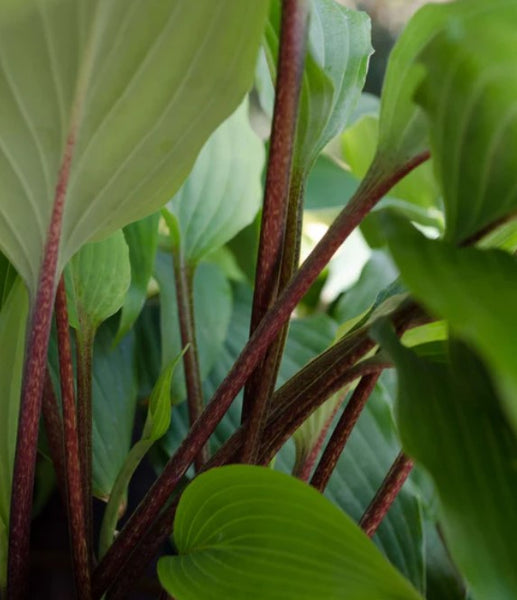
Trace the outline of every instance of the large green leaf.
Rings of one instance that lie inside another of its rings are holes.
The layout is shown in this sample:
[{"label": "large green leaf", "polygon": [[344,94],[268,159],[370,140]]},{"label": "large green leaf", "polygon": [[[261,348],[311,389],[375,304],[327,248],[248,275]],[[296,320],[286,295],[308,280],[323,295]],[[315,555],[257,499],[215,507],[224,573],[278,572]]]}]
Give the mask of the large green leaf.
[{"label": "large green leaf", "polygon": [[263,144],[251,128],[248,113],[248,101],[240,106],[238,110],[217,129],[200,152],[193,169],[186,181],[168,205],[178,222],[181,248],[187,263],[195,264],[207,254],[222,246],[253,220],[259,209],[262,191],[261,180],[265,152]]},{"label": "large green leaf", "polygon": [[[424,150],[428,144],[428,129],[424,113],[414,102],[415,91],[423,79],[425,69],[418,63],[423,49],[449,24],[461,30],[470,18],[485,17],[487,13],[496,12],[515,5],[514,0],[466,0],[439,5],[430,4],[423,7],[411,20],[399,38],[390,55],[382,92],[379,140],[379,153],[395,162],[404,161]],[[499,34],[495,33],[490,40],[490,44]],[[480,48],[487,47],[480,43]],[[444,83],[445,77],[440,83]]]},{"label": "large green leaf", "polygon": [[496,384],[502,395],[507,413],[517,429],[517,356],[514,345],[517,333],[514,311],[517,301],[517,258],[499,250],[482,250],[474,248],[457,248],[446,242],[428,240],[403,220],[393,217],[385,220],[390,249],[405,281],[418,300],[439,316],[448,320],[453,330],[464,339],[475,345],[494,371]]},{"label": "large green leaf", "polygon": [[118,341],[129,331],[140,313],[147,297],[147,288],[152,275],[158,243],[159,212],[124,227],[124,236],[129,249],[129,257],[131,268],[131,282],[124,300],[117,338]]},{"label": "large green leaf", "polygon": [[159,559],[158,571],[161,582],[178,600],[253,599],[312,599],[316,598],[362,600],[420,598],[416,592],[381,555],[364,533],[343,513],[311,487],[289,476],[266,468],[235,465],[212,470],[200,476],[185,490],[179,503],[174,526],[174,539],[180,555]]},{"label": "large green leaf", "polygon": [[446,240],[461,242],[517,208],[517,184],[515,173],[517,154],[517,75],[514,58],[517,41],[517,4],[513,2],[487,4],[492,9],[463,22],[452,22],[426,49],[421,57],[426,68],[426,76],[418,91],[417,98],[429,116],[432,147],[437,172],[442,184],[446,211]]},{"label": "large green leaf", "polygon": [[16,272],[10,263],[4,255],[0,252],[0,310],[7,299],[10,291],[16,279]]},{"label": "large green leaf", "polygon": [[[333,0],[317,0],[311,3],[311,9],[307,52],[301,92],[294,161],[295,168],[306,175],[324,146],[344,128],[356,104],[365,81],[369,57],[372,52],[370,40],[370,21],[368,16],[364,13],[347,9]],[[272,3],[270,23],[266,30],[266,52],[272,73],[276,67],[275,58],[278,51],[279,13],[279,1]]]},{"label": "large green leaf", "polygon": [[[393,388],[386,373],[381,380],[360,419],[326,491],[327,496],[357,521],[371,500],[399,449],[395,436],[391,408]],[[395,566],[419,589],[423,589],[423,548],[421,519],[418,501],[410,490],[404,489],[385,518],[374,538],[375,543]],[[320,316],[307,319],[296,319],[292,321],[279,374],[279,384],[283,383],[330,343],[335,333],[335,326],[330,319]],[[204,385],[205,396],[209,399],[226,375],[248,338],[252,293],[248,286],[239,285],[234,288],[234,305],[227,338],[219,353],[219,357]],[[183,404],[175,407],[170,430],[160,442],[164,457],[154,456],[160,467],[163,458],[170,457],[184,437],[189,427],[187,407]],[[218,426],[211,439],[212,450],[216,451],[234,432],[240,425],[241,411],[241,396],[239,396]],[[280,451],[275,460],[275,468],[288,473],[292,471],[295,460],[294,444],[291,439]]]},{"label": "large green leaf", "polygon": [[[373,498],[400,449],[400,443],[397,437],[392,411],[394,395],[394,382],[391,373],[386,373],[381,379],[374,390],[349,440],[325,491],[325,495],[343,509],[355,520],[359,520]],[[405,486],[396,499],[374,536],[374,541],[386,557],[421,591],[425,589],[424,539],[420,502],[414,491]]]},{"label": "large green leaf", "polygon": [[[226,337],[232,309],[232,296],[230,284],[219,267],[213,264],[201,263],[195,271],[193,289],[195,323],[201,375],[203,380],[207,377],[218,357],[222,345]],[[162,366],[164,367],[176,357],[182,349],[178,318],[172,259],[171,255],[158,252],[155,268],[155,274],[160,286],[161,309],[160,320],[162,351]],[[186,396],[182,365],[178,365],[173,378],[172,395],[173,403],[181,402]]]},{"label": "large green leaf", "polygon": [[0,12],[0,96],[3,104],[0,119],[0,174],[2,198],[0,205],[0,247],[34,293],[54,198],[54,193],[68,135],[76,131],[63,225],[59,269],[88,240],[102,237],[158,209],[175,193],[188,173],[203,143],[216,126],[235,109],[252,83],[256,58],[268,10],[268,1],[244,0],[199,0],[194,3],[177,0],[135,0],[129,3],[125,0],[25,0],[23,10],[11,11],[12,0]]},{"label": "large green leaf", "polygon": [[449,361],[438,363],[420,357],[400,344],[393,330],[385,323],[377,334],[395,362],[399,375],[398,422],[404,449],[427,469],[435,481],[441,504],[441,524],[451,554],[468,581],[475,597],[497,600],[509,600],[517,595],[517,573],[515,569],[517,517],[515,506],[517,499],[517,472],[515,461],[517,454],[517,438],[506,421],[490,376],[483,364],[467,347],[457,343],[451,344]]},{"label": "large green leaf", "polygon": [[29,308],[27,294],[22,281],[18,280],[13,286],[0,312],[0,345],[3,350],[0,365],[0,384],[2,391],[2,397],[0,403],[0,553],[0,591],[6,586],[6,575],[9,523],[9,512],[11,492],[12,475],[15,453],[20,395],[25,344],[26,327]]}]

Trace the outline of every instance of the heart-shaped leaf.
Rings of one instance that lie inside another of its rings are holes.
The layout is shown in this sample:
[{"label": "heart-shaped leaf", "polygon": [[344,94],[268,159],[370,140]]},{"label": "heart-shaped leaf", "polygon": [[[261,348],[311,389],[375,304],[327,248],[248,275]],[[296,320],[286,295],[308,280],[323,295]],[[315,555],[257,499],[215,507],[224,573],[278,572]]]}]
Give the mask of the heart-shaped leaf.
[{"label": "heart-shaped leaf", "polygon": [[399,376],[398,421],[404,449],[431,473],[438,491],[441,505],[441,524],[451,554],[468,581],[475,597],[499,600],[509,600],[517,595],[517,573],[515,569],[517,516],[515,509],[517,498],[517,472],[515,465],[517,438],[506,421],[489,373],[476,355],[459,343],[452,344],[448,361],[439,363],[420,357],[400,344],[393,330],[385,323],[378,328],[377,335],[396,363]]},{"label": "heart-shaped leaf", "polygon": [[160,559],[158,566],[159,581],[179,600],[213,600],[231,597],[236,600],[269,599],[274,600],[327,598],[363,600],[414,599],[421,598],[406,580],[386,561],[368,538],[348,517],[311,487],[287,475],[261,467],[234,465],[212,470],[198,477],[187,487],[179,503],[174,526],[174,539],[180,555]]},{"label": "heart-shaped leaf", "polygon": [[268,9],[268,2],[222,0],[215,3],[209,0],[192,3],[181,0],[86,2],[80,0],[24,1],[17,10],[11,1],[0,10],[0,96],[3,104],[0,119],[0,174],[2,197],[0,204],[0,246],[34,294],[52,210],[56,184],[65,149],[72,155],[61,240],[58,272],[85,242],[108,235],[121,227],[158,209],[173,195],[187,175],[203,143],[218,124],[233,111],[251,85],[258,50]]}]

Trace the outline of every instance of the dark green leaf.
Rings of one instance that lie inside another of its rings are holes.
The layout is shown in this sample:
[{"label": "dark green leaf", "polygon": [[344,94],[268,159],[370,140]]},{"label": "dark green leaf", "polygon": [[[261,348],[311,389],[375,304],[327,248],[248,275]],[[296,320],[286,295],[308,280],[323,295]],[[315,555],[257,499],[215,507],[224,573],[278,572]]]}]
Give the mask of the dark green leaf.
[{"label": "dark green leaf", "polygon": [[349,599],[359,600],[418,599],[419,595],[380,554],[368,538],[348,517],[311,487],[289,476],[266,468],[235,465],[212,470],[198,477],[187,487],[179,503],[174,526],[174,539],[180,556],[159,559],[158,571],[161,582],[178,600],[255,599]]},{"label": "dark green leaf", "polygon": [[445,242],[428,240],[403,220],[392,216],[387,216],[385,222],[390,249],[406,283],[415,296],[435,314],[448,320],[453,330],[464,339],[475,345],[493,369],[496,376],[496,382],[505,403],[505,409],[517,429],[517,354],[514,347],[514,341],[517,337],[517,328],[514,316],[514,308],[517,302],[517,258],[499,250],[482,250],[474,248],[457,248]]},{"label": "dark green leaf", "polygon": [[7,564],[7,555],[12,474],[16,446],[17,430],[25,346],[26,328],[29,310],[27,293],[22,281],[18,280],[13,286],[0,311],[0,346],[3,350],[0,365],[0,384],[2,391],[2,397],[0,401],[0,552],[0,590],[4,589],[6,584]]},{"label": "dark green leaf", "polygon": [[130,449],[136,403],[137,389],[134,365],[134,338],[132,334],[125,337],[117,346],[113,347],[113,342],[115,335],[113,324],[107,323],[100,328],[96,337],[94,349],[93,373],[93,492],[97,497],[105,499],[110,496],[113,485]]},{"label": "dark green leaf", "polygon": [[[201,375],[203,380],[207,377],[217,359],[222,345],[225,340],[232,309],[232,297],[230,285],[219,267],[215,265],[201,263],[196,270],[194,278],[194,310]],[[155,274],[160,286],[161,312],[162,366],[167,365],[178,355],[182,347],[179,329],[172,259],[170,255],[158,252],[155,269]],[[186,396],[182,366],[178,366],[173,378],[172,395],[173,403],[181,402]]]},{"label": "dark green leaf", "polygon": [[467,579],[475,597],[508,600],[517,595],[517,573],[515,569],[517,517],[515,506],[517,499],[517,472],[515,461],[517,454],[517,439],[506,421],[490,377],[484,365],[467,347],[457,343],[452,344],[448,364],[438,363],[418,356],[401,345],[391,327],[385,323],[378,327],[377,335],[394,360],[399,374],[398,425],[405,450],[428,470],[434,479],[441,503],[441,524],[451,555]]}]

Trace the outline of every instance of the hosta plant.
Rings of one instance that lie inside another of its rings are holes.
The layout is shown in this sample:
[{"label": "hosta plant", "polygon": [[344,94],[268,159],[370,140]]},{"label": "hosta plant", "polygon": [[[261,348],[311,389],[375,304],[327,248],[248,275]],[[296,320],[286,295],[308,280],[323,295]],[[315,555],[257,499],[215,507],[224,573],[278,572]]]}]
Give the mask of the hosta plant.
[{"label": "hosta plant", "polygon": [[[517,176],[517,0],[461,0],[424,6],[406,26],[390,55],[380,100],[362,92],[372,50],[369,16],[330,0],[0,0],[0,386],[0,590],[9,600],[46,597],[45,584],[34,577],[41,554],[31,542],[31,531],[44,517],[51,496],[67,522],[73,590],[78,600],[116,598],[173,597],[177,600],[268,599],[445,599],[506,600],[517,597],[517,368],[515,307],[517,300]],[[143,473],[154,480],[145,490],[139,483]],[[51,562],[46,563],[48,581],[57,576]]]}]

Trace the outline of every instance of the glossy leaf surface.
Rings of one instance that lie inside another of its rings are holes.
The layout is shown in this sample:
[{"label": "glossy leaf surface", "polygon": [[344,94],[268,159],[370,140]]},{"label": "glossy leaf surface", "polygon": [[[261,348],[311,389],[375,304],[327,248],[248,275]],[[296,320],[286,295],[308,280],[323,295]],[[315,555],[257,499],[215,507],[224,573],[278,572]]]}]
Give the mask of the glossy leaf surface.
[{"label": "glossy leaf surface", "polygon": [[13,12],[4,6],[0,12],[0,95],[3,109],[0,118],[0,179],[2,183],[2,200],[0,204],[0,232],[1,248],[34,293],[52,208],[59,169],[69,132],[76,132],[63,226],[59,270],[86,241],[103,237],[162,206],[181,185],[203,143],[218,124],[234,110],[250,86],[269,3],[254,0],[186,3],[181,0],[156,2],[115,0],[110,2],[83,0],[29,1]]},{"label": "glossy leaf surface", "polygon": [[395,362],[399,375],[398,422],[404,449],[430,472],[437,488],[441,504],[440,519],[450,552],[469,583],[475,597],[508,600],[517,594],[517,577],[514,560],[517,553],[515,504],[517,500],[517,472],[515,465],[517,438],[507,423],[494,387],[486,368],[468,348],[458,343],[451,344],[448,364],[438,363],[420,357],[400,344],[395,334],[385,323],[377,335]]},{"label": "glossy leaf surface", "polygon": [[364,600],[415,599],[420,597],[416,592],[381,555],[370,540],[348,517],[311,487],[289,476],[266,468],[235,465],[212,470],[198,477],[184,492],[177,510],[173,537],[179,552],[178,556],[159,559],[158,571],[161,582],[178,600],[199,599],[212,600],[231,597],[235,599],[311,599],[315,598]]}]

